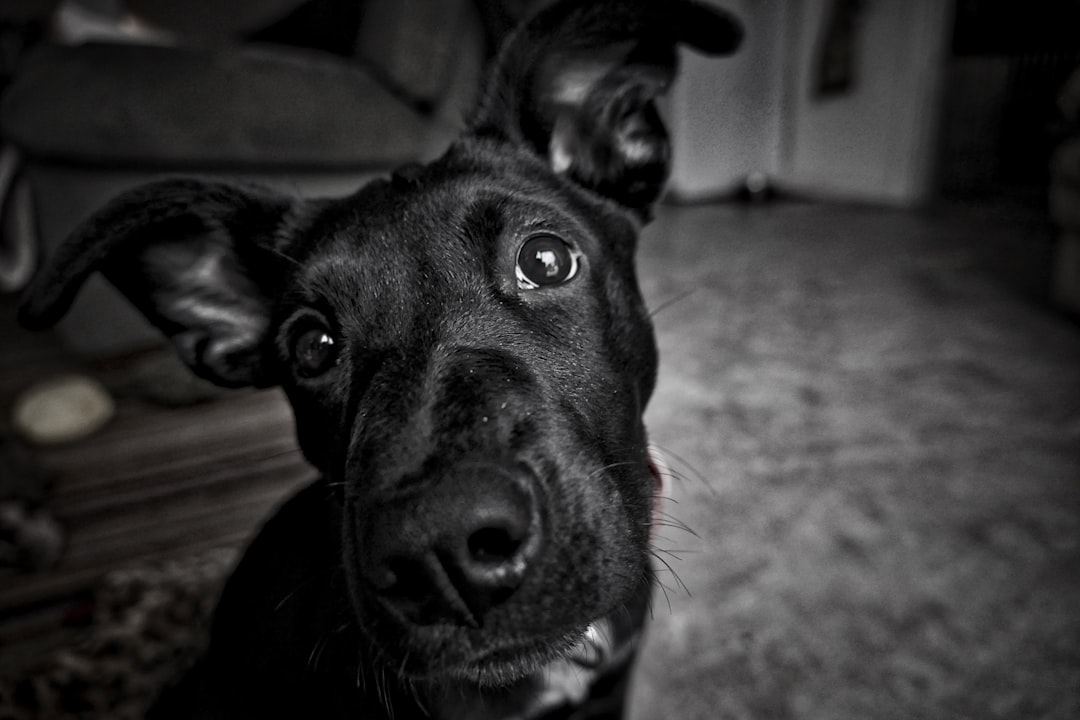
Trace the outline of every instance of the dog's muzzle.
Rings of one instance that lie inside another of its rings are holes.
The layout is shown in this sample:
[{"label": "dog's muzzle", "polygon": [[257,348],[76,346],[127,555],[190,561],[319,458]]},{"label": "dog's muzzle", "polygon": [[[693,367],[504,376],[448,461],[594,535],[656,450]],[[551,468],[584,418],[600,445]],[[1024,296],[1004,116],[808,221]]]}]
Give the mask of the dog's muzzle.
[{"label": "dog's muzzle", "polygon": [[[589,625],[580,641],[564,657],[549,664],[537,677],[542,678],[531,698],[525,702],[521,710],[498,720],[539,720],[561,708],[578,708],[576,716],[590,717],[589,705],[593,703],[600,707],[606,706],[612,698],[594,696],[594,688],[600,678],[630,671],[635,648],[641,640],[642,625],[627,621],[627,615],[604,618]],[[670,485],[671,471],[661,451],[651,444],[648,450],[648,465],[654,481],[653,515],[652,532],[655,537],[659,502],[670,497]]]},{"label": "dog's muzzle", "polygon": [[[379,509],[378,518],[363,540],[365,581],[379,604],[393,616],[420,633],[449,624],[467,633],[482,632],[489,612],[497,615],[501,600],[511,595],[520,584],[548,530],[535,477],[526,469],[507,465],[495,472],[445,477],[422,492],[401,498],[400,509],[392,502]],[[617,611],[588,623],[578,639],[561,651],[544,644],[522,646],[519,650],[504,646],[500,660],[493,656],[458,667],[460,681],[479,680],[484,689],[475,699],[454,690],[439,704],[438,720],[539,720],[560,715],[564,710],[604,702],[597,689],[611,686],[601,678],[619,678],[628,674],[641,634],[651,587],[644,583],[636,597]],[[670,471],[659,450],[650,446],[646,459],[652,480],[652,537],[659,521],[659,503],[668,496]],[[504,660],[509,666],[539,662],[531,671],[500,690],[491,680],[498,676]]]},{"label": "dog's muzzle", "polygon": [[390,611],[412,624],[426,626],[448,623],[473,628],[483,626],[487,613],[515,591],[525,578],[544,541],[544,522],[541,516],[536,479],[525,466],[480,466],[477,472],[450,474],[422,491],[382,505],[367,528],[363,566],[367,581]]}]

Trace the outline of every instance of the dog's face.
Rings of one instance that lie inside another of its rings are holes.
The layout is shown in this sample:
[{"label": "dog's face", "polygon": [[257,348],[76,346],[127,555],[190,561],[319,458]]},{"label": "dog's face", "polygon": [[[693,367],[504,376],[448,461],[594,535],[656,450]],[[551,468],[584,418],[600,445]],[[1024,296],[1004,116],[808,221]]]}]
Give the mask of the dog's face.
[{"label": "dog's face", "polygon": [[583,2],[559,2],[520,30],[503,50],[470,127],[442,158],[426,166],[407,167],[340,200],[299,200],[263,190],[192,180],[164,181],[122,195],[82,226],[31,291],[22,313],[26,325],[47,325],[64,313],[87,274],[99,270],[172,340],[182,359],[200,375],[225,386],[283,386],[293,406],[300,446],[337,495],[343,508],[342,558],[359,624],[382,660],[409,678],[445,677],[496,685],[511,682],[568,648],[592,622],[626,611],[650,585],[649,530],[655,488],[641,415],[654,384],[656,356],[650,323],[632,266],[637,234],[666,178],[670,148],[654,102],[672,79],[679,41],[713,53],[733,50],[739,29],[725,13],[687,2]]},{"label": "dog's face", "polygon": [[647,543],[653,483],[646,461],[641,411],[653,385],[656,359],[649,320],[637,289],[632,262],[636,226],[625,215],[553,178],[537,160],[467,141],[430,166],[405,178],[376,183],[322,213],[321,227],[288,283],[274,321],[276,374],[293,403],[304,453],[341,489],[350,525],[343,529],[354,599],[380,647],[394,654],[406,673],[451,672],[494,680],[510,671],[498,658],[542,657],[593,620],[616,610],[648,583]]}]

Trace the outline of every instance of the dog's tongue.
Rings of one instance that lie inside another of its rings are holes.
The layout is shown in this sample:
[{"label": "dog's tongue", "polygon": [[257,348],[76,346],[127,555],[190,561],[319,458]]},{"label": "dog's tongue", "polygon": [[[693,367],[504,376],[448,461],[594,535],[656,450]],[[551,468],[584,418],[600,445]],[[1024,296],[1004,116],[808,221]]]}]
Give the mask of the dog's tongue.
[{"label": "dog's tongue", "polygon": [[670,497],[670,484],[671,472],[666,460],[660,450],[654,445],[650,444],[647,451],[647,462],[654,481],[654,488],[652,510],[651,536],[655,538],[659,515],[659,506],[661,501]]}]

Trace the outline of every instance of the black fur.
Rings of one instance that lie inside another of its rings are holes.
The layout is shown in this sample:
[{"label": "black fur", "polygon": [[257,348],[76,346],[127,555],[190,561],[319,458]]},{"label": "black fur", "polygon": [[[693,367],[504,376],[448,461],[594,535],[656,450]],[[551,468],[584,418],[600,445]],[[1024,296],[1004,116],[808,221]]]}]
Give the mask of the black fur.
[{"label": "black fur", "polygon": [[[671,152],[655,101],[673,79],[679,42],[712,54],[731,52],[739,42],[738,26],[726,13],[694,3],[572,0],[543,11],[511,37],[500,55],[469,128],[437,162],[400,171],[341,200],[304,201],[256,188],[193,180],[163,181],[123,194],[81,226],[37,280],[20,311],[24,324],[40,328],[60,319],[89,273],[101,272],[170,339],[185,362],[199,375],[226,386],[282,386],[293,406],[300,447],[322,478],[281,507],[252,544],[222,594],[207,655],[182,683],[159,702],[155,717],[249,718],[507,717],[529,706],[552,664],[572,649],[592,623],[605,619],[616,643],[632,639],[643,621],[650,585],[649,534],[655,484],[647,460],[642,412],[655,384],[656,354],[652,329],[637,286],[633,260],[638,231],[663,187]],[[576,265],[576,275],[535,287],[517,259],[523,243],[542,235],[564,254],[538,254],[555,271]],[[607,668],[592,691],[614,697],[603,713],[619,713],[629,659]],[[560,717],[567,708],[545,708],[548,717]]]}]

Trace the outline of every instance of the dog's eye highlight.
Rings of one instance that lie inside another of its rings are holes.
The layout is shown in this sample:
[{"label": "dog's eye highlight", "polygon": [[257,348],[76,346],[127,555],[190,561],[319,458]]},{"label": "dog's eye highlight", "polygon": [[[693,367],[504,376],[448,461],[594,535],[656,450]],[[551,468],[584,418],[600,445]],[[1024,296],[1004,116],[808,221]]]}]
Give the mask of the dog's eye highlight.
[{"label": "dog's eye highlight", "polygon": [[566,241],[554,235],[548,234],[539,234],[526,239],[518,251],[516,273],[519,289],[533,289],[565,283],[574,277],[578,270],[580,253]]},{"label": "dog's eye highlight", "polygon": [[293,345],[293,359],[299,374],[305,377],[313,377],[323,373],[335,363],[337,356],[337,349],[335,341],[329,331],[321,327],[312,327],[298,335]]}]

